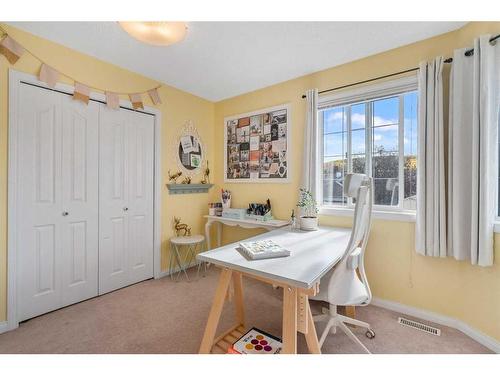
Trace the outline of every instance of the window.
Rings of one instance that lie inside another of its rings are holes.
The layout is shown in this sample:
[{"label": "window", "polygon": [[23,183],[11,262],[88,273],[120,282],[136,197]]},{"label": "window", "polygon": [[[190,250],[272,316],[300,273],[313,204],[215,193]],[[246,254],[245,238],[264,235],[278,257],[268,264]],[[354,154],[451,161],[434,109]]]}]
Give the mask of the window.
[{"label": "window", "polygon": [[338,94],[333,97],[321,98],[318,113],[322,170],[320,174],[321,200],[323,206],[335,206],[352,207],[353,202],[342,193],[345,173],[365,173],[374,179],[374,202],[376,209],[403,210],[416,210],[417,113],[418,97],[416,79],[409,78],[346,94]]}]

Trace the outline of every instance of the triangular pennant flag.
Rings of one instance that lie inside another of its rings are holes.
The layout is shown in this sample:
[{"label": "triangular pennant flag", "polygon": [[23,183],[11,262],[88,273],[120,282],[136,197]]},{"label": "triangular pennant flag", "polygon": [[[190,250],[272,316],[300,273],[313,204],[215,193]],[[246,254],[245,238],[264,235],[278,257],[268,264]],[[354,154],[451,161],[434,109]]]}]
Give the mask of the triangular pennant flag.
[{"label": "triangular pennant flag", "polygon": [[24,52],[25,51],[23,47],[13,39],[7,35],[5,38],[0,41],[0,53],[4,55],[10,64],[15,64]]},{"label": "triangular pennant flag", "polygon": [[59,76],[59,72],[58,72],[49,66],[45,64],[42,64],[39,74],[39,80],[45,82],[50,88],[54,88],[57,82]]},{"label": "triangular pennant flag", "polygon": [[107,92],[106,90],[105,94],[106,98],[106,104],[108,108],[113,109],[119,109],[119,98],[118,94],[111,92]]},{"label": "triangular pennant flag", "polygon": [[83,102],[87,105],[89,101],[90,91],[89,87],[83,84],[76,82],[75,83],[75,88],[74,92],[73,97],[74,100],[78,100]]},{"label": "triangular pennant flag", "polygon": [[130,101],[132,102],[133,109],[144,109],[142,101],[142,97],[140,93],[136,93],[134,94],[129,94]]},{"label": "triangular pennant flag", "polygon": [[157,89],[156,88],[148,91],[148,93],[154,105],[157,105],[162,103]]}]

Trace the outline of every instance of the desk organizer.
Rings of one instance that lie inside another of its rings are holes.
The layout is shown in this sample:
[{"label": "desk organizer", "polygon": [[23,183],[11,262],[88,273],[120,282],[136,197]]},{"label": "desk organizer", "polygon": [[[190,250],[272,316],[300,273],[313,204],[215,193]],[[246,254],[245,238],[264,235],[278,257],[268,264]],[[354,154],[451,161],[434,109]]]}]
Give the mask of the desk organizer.
[{"label": "desk organizer", "polygon": [[259,221],[266,222],[264,221],[274,220],[273,216],[272,216],[271,212],[269,212],[264,215],[260,215],[248,214],[245,215],[245,219]]},{"label": "desk organizer", "polygon": [[246,209],[236,208],[223,208],[222,215],[222,217],[233,219],[238,219],[242,220],[245,219],[246,211]]}]

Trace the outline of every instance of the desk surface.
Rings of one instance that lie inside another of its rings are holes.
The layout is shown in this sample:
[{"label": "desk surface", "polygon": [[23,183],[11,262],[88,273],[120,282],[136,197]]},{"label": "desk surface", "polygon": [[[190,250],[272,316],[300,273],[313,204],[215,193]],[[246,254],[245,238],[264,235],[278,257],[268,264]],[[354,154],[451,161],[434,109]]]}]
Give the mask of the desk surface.
[{"label": "desk surface", "polygon": [[288,221],[274,219],[272,220],[263,221],[248,219],[237,219],[219,216],[205,215],[204,217],[210,220],[214,221],[218,221],[228,223],[248,225],[264,227],[273,227],[278,228],[283,227],[289,225]]},{"label": "desk surface", "polygon": [[291,286],[308,289],[314,286],[320,279],[325,274],[338,262],[346,250],[350,236],[351,230],[345,228],[321,227],[316,231],[292,231],[288,228],[278,229],[244,240],[248,241],[254,241],[266,239],[270,239],[289,250],[292,254],[288,257],[257,260],[247,260],[237,249],[239,243],[234,243],[198,254],[197,259],[215,264],[223,267],[285,283]]}]

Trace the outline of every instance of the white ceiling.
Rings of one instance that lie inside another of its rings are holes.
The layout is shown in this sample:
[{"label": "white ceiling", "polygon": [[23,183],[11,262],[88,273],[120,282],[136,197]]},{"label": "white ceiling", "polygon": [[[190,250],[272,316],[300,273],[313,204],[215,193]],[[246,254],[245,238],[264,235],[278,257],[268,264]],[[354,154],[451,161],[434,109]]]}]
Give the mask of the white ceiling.
[{"label": "white ceiling", "polygon": [[184,41],[167,47],[150,46],[139,42],[132,38],[115,22],[10,22],[11,25],[151,78],[212,101],[217,101],[355,60],[453,30],[463,26],[466,22],[194,22],[188,23],[188,35]]}]

